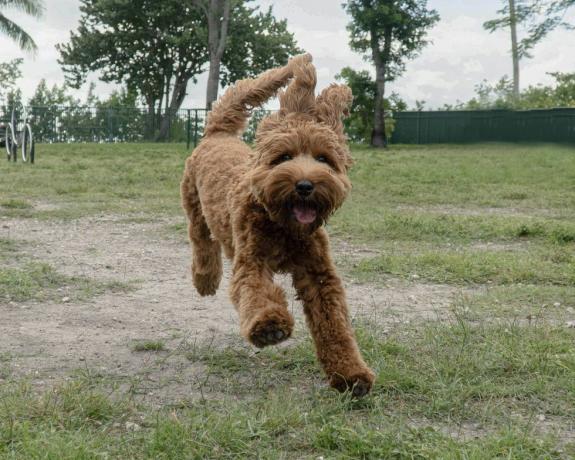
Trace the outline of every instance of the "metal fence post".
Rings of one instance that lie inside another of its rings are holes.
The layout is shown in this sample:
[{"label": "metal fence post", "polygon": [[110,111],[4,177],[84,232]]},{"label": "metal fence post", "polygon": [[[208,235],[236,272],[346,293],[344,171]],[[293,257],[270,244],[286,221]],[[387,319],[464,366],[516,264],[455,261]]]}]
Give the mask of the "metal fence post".
[{"label": "metal fence post", "polygon": [[417,144],[421,144],[421,121],[421,110],[418,111],[417,122]]},{"label": "metal fence post", "polygon": [[191,137],[191,111],[189,108],[187,111],[187,149],[188,151],[190,147]]},{"label": "metal fence post", "polygon": [[197,145],[198,141],[198,109],[195,109],[194,131],[194,149]]},{"label": "metal fence post", "polygon": [[112,128],[113,130],[112,123],[112,110],[110,107],[107,112],[108,116],[108,138],[109,142],[112,142]]}]

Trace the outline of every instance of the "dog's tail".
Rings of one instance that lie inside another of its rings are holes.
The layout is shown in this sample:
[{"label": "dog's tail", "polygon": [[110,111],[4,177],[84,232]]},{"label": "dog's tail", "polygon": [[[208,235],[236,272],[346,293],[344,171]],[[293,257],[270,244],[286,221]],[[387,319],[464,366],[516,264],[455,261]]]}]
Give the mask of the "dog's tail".
[{"label": "dog's tail", "polygon": [[227,90],[224,94],[214,105],[208,116],[204,132],[205,137],[218,133],[226,133],[238,136],[244,130],[252,109],[260,106],[273,96],[293,77],[295,66],[312,61],[311,54],[302,54],[292,58],[286,66],[269,70],[255,78],[241,80]]}]

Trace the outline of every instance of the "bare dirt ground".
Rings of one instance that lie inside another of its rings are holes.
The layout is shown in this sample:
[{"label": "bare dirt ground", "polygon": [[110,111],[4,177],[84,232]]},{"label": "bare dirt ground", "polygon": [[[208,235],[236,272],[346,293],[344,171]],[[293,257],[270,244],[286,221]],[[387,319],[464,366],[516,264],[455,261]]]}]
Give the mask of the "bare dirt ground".
[{"label": "bare dirt ground", "polygon": [[[0,351],[11,358],[11,370],[14,375],[28,377],[36,385],[42,386],[67,378],[73,370],[84,369],[106,375],[138,380],[138,385],[146,395],[161,392],[160,403],[189,393],[189,382],[198,377],[198,367],[173,350],[198,340],[223,344],[238,334],[236,313],[227,295],[230,266],[226,262],[223,282],[216,296],[203,298],[193,288],[189,274],[190,250],[187,239],[167,230],[181,219],[158,219],[152,222],[106,216],[85,218],[70,222],[60,222],[5,218],[0,221],[0,235],[18,241],[27,258],[49,263],[58,271],[67,275],[80,275],[94,280],[131,282],[134,288],[124,293],[106,293],[82,302],[70,300],[69,286],[61,288],[58,293],[62,300],[54,302],[8,302],[0,299]],[[385,288],[355,282],[346,277],[348,299],[353,315],[367,316],[392,333],[395,324],[406,321],[419,321],[448,315],[448,306],[461,290],[448,286],[389,280]],[[364,256],[371,250],[335,240],[333,246],[336,257],[351,259]],[[139,340],[162,340],[168,351],[153,354],[134,351],[133,344]],[[307,334],[298,302],[292,299],[291,308],[298,321],[295,339]],[[278,278],[288,291],[288,298],[295,299],[287,278]],[[168,380],[173,384],[165,386],[158,382]]]}]

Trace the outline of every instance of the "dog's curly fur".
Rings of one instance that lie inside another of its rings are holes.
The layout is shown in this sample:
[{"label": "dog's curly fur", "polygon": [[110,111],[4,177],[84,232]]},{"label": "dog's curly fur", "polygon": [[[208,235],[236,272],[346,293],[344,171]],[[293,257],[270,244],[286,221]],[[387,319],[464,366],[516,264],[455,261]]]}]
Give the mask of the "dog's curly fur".
[{"label": "dog's curly fur", "polygon": [[[342,117],[346,115],[352,99],[349,87],[333,84],[315,98],[316,73],[309,54],[294,57],[285,67],[268,71],[257,78],[239,81],[222,96],[209,115],[203,139],[187,160],[181,187],[182,203],[189,219],[189,236],[193,246],[192,271],[194,285],[201,295],[213,295],[218,288],[222,274],[221,248],[233,262],[233,274],[230,290],[231,298],[239,314],[241,335],[258,347],[276,344],[291,336],[294,323],[284,292],[273,280],[274,272],[290,273],[315,343],[318,357],[333,387],[341,391],[352,390],[354,395],[362,396],[370,390],[375,377],[362,358],[351,327],[343,286],[330,255],[328,236],[322,225],[343,202],[351,187],[347,174],[352,162],[343,130]],[[289,87],[280,96],[280,111],[262,120],[257,132],[255,151],[239,139],[252,108],[260,105],[289,83]]]}]

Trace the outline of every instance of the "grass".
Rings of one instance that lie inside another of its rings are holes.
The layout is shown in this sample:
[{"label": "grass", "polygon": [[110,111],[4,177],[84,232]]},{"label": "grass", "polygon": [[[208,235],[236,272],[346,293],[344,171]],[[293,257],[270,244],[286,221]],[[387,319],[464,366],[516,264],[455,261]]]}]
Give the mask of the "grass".
[{"label": "grass", "polygon": [[[566,430],[575,415],[575,355],[572,347],[575,331],[546,325],[524,328],[514,324],[475,324],[458,315],[451,324],[436,324],[398,336],[384,336],[370,323],[357,325],[361,347],[380,375],[371,398],[354,401],[321,386],[311,345],[307,340],[286,350],[270,349],[255,354],[239,345],[221,349],[209,344],[195,344],[184,351],[191,361],[205,365],[207,377],[200,383],[207,398],[157,410],[139,404],[84,377],[39,395],[24,385],[4,385],[0,391],[0,454],[12,458],[31,458],[41,452],[48,458],[206,458],[407,458],[510,458],[514,459],[565,458],[575,454],[575,446],[563,438],[564,432],[549,430],[536,421],[544,416]],[[215,390],[220,397],[209,397]]]},{"label": "grass", "polygon": [[18,243],[9,238],[0,238],[0,260],[5,264],[0,267],[0,302],[23,302],[31,300],[38,302],[51,301],[61,301],[65,296],[71,301],[85,300],[108,291],[115,292],[125,292],[133,287],[128,284],[114,280],[108,281],[100,281],[81,276],[69,276],[61,273],[47,263],[23,255]]},{"label": "grass", "polygon": [[0,196],[5,197],[4,203],[16,202],[24,196],[31,205],[47,202],[53,205],[51,209],[42,210],[16,207],[9,209],[0,206],[0,212],[10,216],[70,219],[102,213],[135,214],[144,209],[149,215],[173,215],[180,212],[178,196],[179,190],[178,186],[187,152],[183,144],[123,144],[115,146],[91,144],[53,144],[38,146],[37,162],[34,166],[24,165],[3,164],[1,168],[3,179],[0,185]]},{"label": "grass", "polygon": [[[394,147],[386,152],[354,147],[353,192],[343,208],[331,220],[328,231],[338,239],[369,248],[338,260],[346,274],[362,282],[385,283],[390,279],[403,279],[405,284],[438,283],[450,285],[459,293],[437,321],[413,321],[390,326],[361,321],[355,326],[362,351],[379,376],[372,395],[357,402],[327,389],[308,338],[296,337],[291,347],[266,349],[257,353],[234,340],[230,346],[185,342],[175,347],[160,340],[135,340],[132,351],[167,353],[145,355],[146,362],[162,371],[176,362],[194,375],[180,378],[190,395],[158,408],[139,396],[149,394],[147,379],[97,377],[89,372],[76,375],[63,385],[39,391],[11,375],[12,356],[0,360],[0,458],[266,458],[527,459],[574,459],[575,453],[575,329],[564,326],[575,314],[575,156],[572,148],[559,146],[486,144],[465,146]],[[121,216],[123,222],[141,223],[162,217],[167,221],[161,236],[186,234],[177,189],[187,152],[182,145],[61,145],[39,146],[36,166],[2,165],[0,214],[9,217],[65,220],[104,214]],[[62,284],[82,287],[83,280],[67,278],[47,266],[18,259],[18,247],[11,239],[0,239],[0,260],[19,262],[0,269],[0,295],[23,300],[38,291],[47,300]],[[93,293],[100,288],[88,282]]]},{"label": "grass", "polygon": [[24,200],[18,199],[11,199],[0,202],[0,207],[10,209],[27,209],[32,208],[32,205],[28,202]]},{"label": "grass", "polygon": [[418,249],[411,251],[399,251],[395,248],[384,254],[361,260],[352,271],[359,279],[375,281],[380,280],[382,274],[407,278],[415,276],[433,282],[449,284],[464,284],[469,283],[482,284],[487,283],[501,285],[523,284],[571,286],[575,285],[575,248],[549,247],[542,245],[534,245],[527,250],[519,249],[514,250],[466,249],[448,249],[444,248]]},{"label": "grass", "polygon": [[[71,300],[84,300],[108,291],[117,292],[125,292],[131,288],[128,284],[116,281],[102,282],[79,276],[69,276],[61,274],[51,266],[45,263],[33,262],[17,268],[0,268],[0,299],[8,301],[19,302],[31,300],[38,301],[59,301],[66,296]],[[63,295],[57,288],[65,288],[67,294]]]},{"label": "grass", "polygon": [[166,347],[164,342],[160,340],[142,340],[137,342],[132,345],[132,350],[137,352],[156,351],[165,351]]}]

